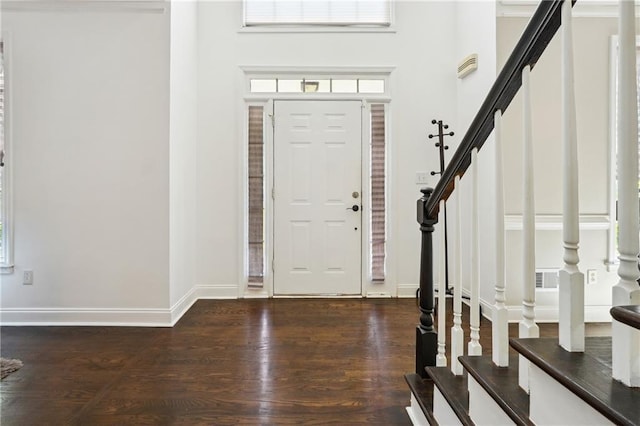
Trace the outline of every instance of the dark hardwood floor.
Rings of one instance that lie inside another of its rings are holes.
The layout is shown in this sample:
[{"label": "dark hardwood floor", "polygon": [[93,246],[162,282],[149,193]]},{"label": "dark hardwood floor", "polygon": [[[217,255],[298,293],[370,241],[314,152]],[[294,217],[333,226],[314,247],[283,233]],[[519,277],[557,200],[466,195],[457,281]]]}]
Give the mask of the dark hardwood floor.
[{"label": "dark hardwood floor", "polygon": [[1,356],[23,359],[25,366],[0,383],[0,419],[2,425],[77,424],[87,425],[162,424],[411,424],[404,409],[409,401],[409,391],[402,375],[414,368],[414,327],[418,317],[415,299],[366,300],[354,299],[278,299],[226,301],[203,300],[196,303],[174,328],[84,327],[1,327]]},{"label": "dark hardwood floor", "polygon": [[[1,327],[0,332],[1,356],[22,359],[25,365],[0,383],[0,424],[5,425],[76,425],[251,424],[337,424],[410,425],[405,409],[409,402],[409,391],[402,375],[414,371],[414,334],[419,312],[414,299],[272,299],[268,300],[201,300],[172,328],[100,327]],[[490,351],[491,334],[489,321],[482,319],[481,341],[485,351]],[[541,325],[543,335],[553,335],[556,325]]]}]

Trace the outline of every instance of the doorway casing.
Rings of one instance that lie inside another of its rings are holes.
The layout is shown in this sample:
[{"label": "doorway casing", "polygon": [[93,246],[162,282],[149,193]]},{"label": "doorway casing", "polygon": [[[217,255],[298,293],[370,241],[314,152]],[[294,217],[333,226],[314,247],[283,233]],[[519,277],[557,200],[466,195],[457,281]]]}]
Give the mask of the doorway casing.
[{"label": "doorway casing", "polygon": [[[274,100],[302,100],[361,101],[363,110],[362,118],[362,206],[363,210],[361,252],[361,294],[354,297],[389,297],[396,295],[386,292],[377,292],[369,273],[370,267],[368,238],[370,231],[370,225],[363,213],[369,211],[369,190],[370,162],[369,143],[371,136],[370,126],[371,104],[385,104],[387,152],[386,164],[387,176],[387,200],[391,199],[392,194],[390,190],[392,177],[390,139],[390,114],[389,107],[391,100],[389,84],[394,67],[278,67],[240,66],[237,83],[243,90],[244,95],[238,107],[242,109],[239,133],[242,137],[243,147],[239,168],[243,191],[239,195],[239,206],[244,215],[239,225],[239,238],[243,243],[238,257],[240,274],[238,298],[259,298],[274,297],[273,267],[274,231],[273,176],[274,153],[273,126]],[[262,106],[264,110],[264,149],[265,197],[264,201],[265,221],[265,266],[263,287],[248,286],[248,255],[247,244],[248,226],[247,213],[248,179],[247,175],[248,167],[248,106]],[[310,78],[381,78],[385,80],[385,92],[373,94],[359,93],[348,94],[338,93],[250,93],[250,80],[257,78]],[[392,242],[387,243],[387,277],[394,276],[391,260],[393,256]],[[393,231],[391,215],[388,209],[388,241]],[[314,297],[328,297],[326,294]]]}]

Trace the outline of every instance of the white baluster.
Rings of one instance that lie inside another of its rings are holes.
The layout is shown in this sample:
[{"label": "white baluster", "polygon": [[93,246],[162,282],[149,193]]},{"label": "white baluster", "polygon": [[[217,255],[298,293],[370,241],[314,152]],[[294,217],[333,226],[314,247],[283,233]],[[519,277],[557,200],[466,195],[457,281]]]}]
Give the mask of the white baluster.
[{"label": "white baluster", "polygon": [[509,365],[509,359],[508,312],[505,303],[506,272],[505,263],[504,195],[503,176],[502,143],[502,112],[498,110],[494,113],[495,155],[496,209],[496,271],[495,300],[493,312],[492,329],[492,358],[494,363],[498,366],[505,367]]},{"label": "white baluster", "polygon": [[453,274],[454,291],[453,298],[453,325],[451,331],[451,366],[452,372],[456,375],[463,375],[463,367],[457,357],[464,355],[464,333],[462,327],[462,278],[461,243],[462,230],[461,232],[460,177],[456,176],[454,179],[454,196],[456,216],[455,219],[455,233],[453,262],[455,266],[452,268]]},{"label": "white baluster", "polygon": [[572,3],[568,0],[563,3],[561,36],[562,46],[561,75],[562,85],[562,130],[563,152],[563,225],[564,267],[559,273],[559,343],[566,351],[579,352],[584,352],[584,274],[580,272],[578,267],[579,259],[578,253],[579,239],[579,198],[578,163],[574,77],[572,29]]},{"label": "white baluster", "polygon": [[[636,55],[635,36],[635,2],[620,0],[619,34],[618,97],[618,222],[619,237],[618,246],[620,264],[618,269],[619,281],[612,289],[613,305],[640,305],[640,288],[637,282],[639,276],[638,265],[638,254],[639,250],[638,229],[639,216],[638,209],[638,133]],[[640,357],[640,332],[614,320],[612,326],[613,377],[629,386],[640,386],[640,368],[637,364]]]},{"label": "white baluster", "polygon": [[[523,261],[522,265],[523,295],[523,318],[519,325],[519,338],[539,337],[539,328],[535,322],[535,214],[534,191],[534,167],[531,110],[530,81],[530,66],[526,66],[522,72],[523,106],[523,209]],[[529,385],[528,374],[529,366],[528,361],[520,354],[519,363],[519,385],[528,393]]]},{"label": "white baluster", "polygon": [[446,276],[445,249],[444,215],[445,207],[445,201],[440,201],[439,208],[439,220],[441,232],[440,231],[439,268],[438,303],[438,345],[436,359],[436,366],[443,367],[447,365],[447,359],[445,354],[446,346],[445,342],[446,340]]},{"label": "white baluster", "polygon": [[478,161],[478,148],[473,148],[471,152],[472,205],[471,210],[472,225],[471,228],[471,242],[472,246],[471,253],[471,285],[470,308],[470,341],[468,344],[468,355],[473,356],[477,356],[482,355],[482,348],[479,339],[479,333],[480,329],[479,320],[479,278],[480,274],[479,259],[479,184]]}]

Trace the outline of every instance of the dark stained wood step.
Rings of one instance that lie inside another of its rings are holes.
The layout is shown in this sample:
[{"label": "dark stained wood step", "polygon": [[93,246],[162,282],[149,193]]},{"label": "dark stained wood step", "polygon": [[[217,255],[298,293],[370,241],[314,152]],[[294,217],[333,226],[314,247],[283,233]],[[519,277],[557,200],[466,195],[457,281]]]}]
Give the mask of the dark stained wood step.
[{"label": "dark stained wood step", "polygon": [[463,425],[472,425],[474,424],[468,414],[469,400],[466,375],[457,376],[452,373],[449,367],[426,367],[427,373],[439,390],[447,402]]},{"label": "dark stained wood step", "polygon": [[428,379],[424,379],[414,372],[409,374],[405,374],[405,379],[411,391],[415,397],[430,425],[437,426],[438,424],[433,415],[433,396],[434,382]]},{"label": "dark stained wood step", "polygon": [[615,306],[611,308],[610,312],[613,318],[636,329],[640,329],[640,305],[629,305],[627,306]]},{"label": "dark stained wood step", "polygon": [[610,361],[611,343],[611,337],[591,337],[585,339],[585,353],[567,352],[558,343],[557,338],[519,339],[511,339],[510,343],[512,347],[611,421],[619,425],[636,425],[640,423],[640,388],[629,388],[612,378]]},{"label": "dark stained wood step", "polygon": [[509,359],[509,367],[499,367],[494,364],[490,356],[465,356],[458,358],[467,371],[484,389],[496,402],[511,419],[518,425],[534,425],[529,418],[529,395],[518,385],[518,355],[512,355]]}]

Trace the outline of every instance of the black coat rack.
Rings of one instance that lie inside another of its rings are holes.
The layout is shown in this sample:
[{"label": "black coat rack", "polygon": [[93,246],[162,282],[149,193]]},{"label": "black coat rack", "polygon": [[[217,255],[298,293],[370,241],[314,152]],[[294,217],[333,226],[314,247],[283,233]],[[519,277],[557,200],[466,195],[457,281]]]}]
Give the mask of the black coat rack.
[{"label": "black coat rack", "polygon": [[[446,133],[444,132],[450,127],[442,122],[444,121],[434,119],[431,123],[438,126],[438,134],[429,134],[427,138],[431,139],[438,136],[438,142],[434,145],[439,149],[440,171],[431,171],[431,175],[442,175],[445,169],[445,162],[444,151],[450,147],[444,143],[444,136],[455,136],[453,131]],[[443,214],[444,218],[444,230],[445,262],[445,276],[446,294],[452,294],[449,284],[448,255],[448,236],[447,215],[446,202],[445,202]]]}]

